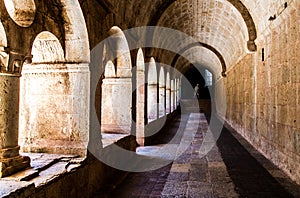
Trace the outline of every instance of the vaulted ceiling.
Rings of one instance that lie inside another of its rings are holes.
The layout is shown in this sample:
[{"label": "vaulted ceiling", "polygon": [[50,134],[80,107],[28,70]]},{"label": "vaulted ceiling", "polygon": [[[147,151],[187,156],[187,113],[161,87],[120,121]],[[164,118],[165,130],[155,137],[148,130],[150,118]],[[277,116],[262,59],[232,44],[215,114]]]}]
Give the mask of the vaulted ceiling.
[{"label": "vaulted ceiling", "polygon": [[[204,66],[219,74],[232,66],[247,53],[252,52],[257,50],[255,42],[259,33],[263,32],[270,22],[268,19],[271,15],[276,14],[278,9],[282,5],[282,1],[266,0],[171,0],[154,0],[150,1],[140,0],[98,0],[108,11],[116,14],[116,19],[120,22],[119,26],[124,29],[141,26],[161,26],[178,30],[194,38],[199,45],[197,46],[187,43],[192,49],[187,49],[188,46],[181,46],[185,55],[189,57],[193,56],[196,64]],[[179,58],[175,54],[157,58],[160,60],[168,59],[170,65],[174,60]],[[165,46],[170,49],[175,46]],[[155,55],[161,56],[159,52]],[[292,0],[287,0],[287,4]]]}]

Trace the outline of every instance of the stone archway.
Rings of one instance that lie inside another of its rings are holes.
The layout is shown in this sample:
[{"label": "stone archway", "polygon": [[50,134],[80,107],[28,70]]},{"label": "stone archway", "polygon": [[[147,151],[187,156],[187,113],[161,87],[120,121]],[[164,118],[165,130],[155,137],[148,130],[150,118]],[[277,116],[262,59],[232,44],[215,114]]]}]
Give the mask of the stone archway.
[{"label": "stone archway", "polygon": [[148,76],[147,95],[147,113],[148,123],[157,119],[158,118],[158,114],[157,109],[158,111],[157,92],[157,86],[158,82],[157,75],[157,71],[155,59],[152,56],[151,58],[148,67]]},{"label": "stone archway", "polygon": [[[240,13],[247,27],[247,30],[249,39],[247,42],[247,46],[249,51],[256,51],[257,49],[257,45],[256,47],[255,41],[257,37],[257,32],[255,24],[253,19],[248,9],[242,1],[238,0],[225,0],[227,1]],[[168,10],[172,5],[176,3],[176,0],[166,0],[161,6],[161,8],[159,12],[149,21],[149,25],[153,26],[158,25],[161,18]]]},{"label": "stone archway", "polygon": [[7,47],[7,39],[5,30],[2,23],[0,21],[0,101],[1,99],[0,108],[0,152],[0,178],[13,174],[13,173],[26,168],[30,166],[30,161],[29,157],[24,157],[19,154],[20,147],[18,144],[18,135],[19,129],[18,125],[19,119],[19,93],[21,70],[22,65],[24,60],[22,56],[17,53],[11,52],[7,53],[4,48]]},{"label": "stone archway", "polygon": [[23,151],[38,152],[73,154],[85,155],[88,139],[88,101],[85,96],[89,94],[88,80],[89,74],[87,64],[83,63],[66,63],[64,56],[64,51],[58,39],[51,32],[45,31],[37,35],[32,47],[33,60],[31,64],[24,64],[21,81],[21,99],[20,140]]},{"label": "stone archway", "polygon": [[87,148],[89,128],[89,96],[90,91],[89,82],[90,78],[89,67],[89,45],[86,26],[82,11],[78,1],[62,1],[61,4],[61,16],[65,22],[62,27],[63,39],[55,37],[55,34],[49,31],[40,32],[32,42],[31,52],[33,56],[33,62],[30,64],[25,64],[23,69],[21,81],[21,108],[22,110],[20,127],[20,139],[23,151],[52,153],[63,154],[75,154],[85,156],[87,152]]},{"label": "stone archway", "polygon": [[131,67],[132,69],[130,53],[127,41],[125,35],[119,27],[113,26],[109,32],[111,36],[108,42],[107,50],[114,59],[115,65],[112,61],[108,61],[105,69],[101,95],[102,99],[101,106],[101,131],[107,133],[114,133],[131,134],[131,127],[132,117],[131,113],[132,109],[132,76]]}]

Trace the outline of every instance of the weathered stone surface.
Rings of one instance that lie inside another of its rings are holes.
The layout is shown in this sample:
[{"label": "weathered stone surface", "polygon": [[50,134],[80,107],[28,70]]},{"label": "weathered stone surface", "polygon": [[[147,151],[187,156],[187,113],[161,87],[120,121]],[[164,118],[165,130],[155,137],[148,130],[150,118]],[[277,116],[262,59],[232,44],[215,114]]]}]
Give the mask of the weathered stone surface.
[{"label": "weathered stone surface", "polygon": [[102,100],[101,129],[102,133],[117,133],[130,134],[131,130],[131,123],[132,119],[131,115],[132,97],[132,84],[130,78],[108,78],[103,80],[102,91]]},{"label": "weathered stone surface", "polygon": [[168,197],[185,197],[185,195],[187,190],[188,184],[187,186],[187,181],[183,182],[175,181],[170,181],[165,184],[164,189],[162,193],[162,196]]},{"label": "weathered stone surface", "polygon": [[[157,25],[176,29],[196,38],[195,42],[211,45],[219,51],[224,58],[228,68],[227,79],[216,76],[216,101],[218,101],[218,112],[227,122],[278,166],[285,170],[295,181],[300,182],[299,157],[300,144],[299,133],[300,123],[298,119],[300,102],[299,35],[300,30],[299,21],[300,1],[242,0],[214,0],[198,1],[194,0],[170,1],[158,0],[148,1],[130,0],[122,2],[115,0],[100,1],[74,0],[59,1],[5,0],[0,3],[1,19],[1,47],[1,70],[6,75],[13,71],[21,72],[23,62],[30,62],[32,54],[34,62],[23,75],[21,98],[20,138],[18,140],[18,102],[19,86],[17,80],[6,81],[7,76],[2,76],[0,86],[0,146],[2,158],[18,158],[14,161],[21,162],[17,146],[19,141],[23,150],[38,152],[85,154],[89,128],[89,77],[88,64],[90,60],[89,52],[99,43],[115,32],[115,43],[110,43],[112,50],[106,50],[106,56],[99,63],[100,68],[115,52],[117,67],[117,77],[131,77],[131,55],[127,47],[136,47],[135,43],[127,43],[126,39],[139,43],[145,38],[137,38],[132,34],[124,35],[121,31],[133,27],[152,25]],[[146,101],[144,111],[151,112],[150,121],[155,122],[159,116],[164,114],[163,109],[164,98],[171,102],[166,109],[170,106],[170,112],[176,109],[180,96],[180,79],[170,71],[171,86],[166,85],[166,95],[162,94],[164,90],[157,91],[157,86],[148,89],[151,93]],[[200,46],[194,50],[185,51],[191,57],[199,57],[194,61],[184,61],[182,57],[174,66],[184,73],[190,65],[195,63],[213,70],[213,73],[220,73],[220,65],[214,54]],[[171,65],[175,55],[159,49],[146,49],[145,55],[158,61]],[[148,44],[157,43],[180,54],[176,41],[185,42],[170,35],[167,40],[158,33],[153,41],[146,39]],[[130,110],[117,115],[117,120],[124,121],[117,130],[124,127],[128,133],[132,123]],[[124,87],[118,86],[115,90],[121,95],[127,92],[131,95],[131,86]],[[43,30],[53,36],[43,40],[38,36]],[[97,94],[97,113],[105,109],[100,106],[101,95]],[[215,155],[207,160],[214,163],[221,161],[219,156]],[[131,108],[131,98],[124,102],[125,109]],[[190,162],[187,156],[179,157],[182,163]],[[117,108],[123,109],[121,102],[117,101]],[[159,77],[152,85],[157,84],[163,77]],[[34,64],[42,61],[46,65]],[[188,156],[196,155],[191,151]],[[221,96],[227,95],[227,101]],[[50,188],[43,193],[50,193]],[[36,37],[38,42],[33,44]],[[154,95],[160,92],[160,96]],[[224,90],[222,84],[226,85]]]},{"label": "weathered stone surface", "polygon": [[0,109],[1,107],[0,118],[0,178],[11,175],[16,172],[26,168],[30,166],[30,161],[29,157],[23,157],[19,155],[20,148],[18,145],[18,135],[19,113],[19,77],[19,73],[15,71],[11,71],[10,70],[11,74],[1,73],[4,71],[1,71],[0,76],[0,98],[1,102]]},{"label": "weathered stone surface", "polygon": [[[69,155],[40,154],[32,153],[24,153],[24,155],[29,156],[32,160],[32,164],[33,168],[27,170],[11,176],[4,179],[0,179],[0,195],[3,196],[32,197],[59,197],[64,196],[68,197],[70,196],[91,197],[94,192],[102,186],[106,191],[125,174],[123,171],[119,171],[104,164],[91,156],[89,159],[79,158],[75,156]],[[136,145],[134,141],[128,141],[128,138],[121,138],[116,143],[122,148],[130,150],[135,150]],[[27,180],[27,179],[31,181],[29,182],[15,181],[18,180]],[[109,145],[103,151],[109,151]],[[33,173],[35,174],[32,177],[28,178],[28,176]],[[38,174],[34,173],[38,170]]]},{"label": "weathered stone surface", "polygon": [[[208,125],[204,116],[199,114],[199,113],[192,113],[189,118],[185,127],[183,135],[180,144],[185,141],[191,136],[193,143],[187,151],[183,152],[182,155],[173,162],[167,181],[161,196],[170,197],[238,197],[238,195],[234,188],[233,182],[229,176],[225,163],[217,146],[214,146],[209,152],[209,153],[200,160],[199,152],[200,148],[195,146],[196,145],[203,146],[203,142],[202,135],[206,132]],[[192,126],[198,124],[200,119],[202,130],[199,126],[197,135],[193,135],[191,131],[193,127]],[[189,153],[198,153],[198,155],[192,155]]]},{"label": "weathered stone surface", "polygon": [[0,75],[0,95],[1,99],[0,108],[1,109],[0,114],[0,123],[1,121],[0,128],[0,149],[11,148],[16,147],[18,144],[18,133],[19,111],[18,107],[19,103],[19,96],[18,98],[19,90],[19,78],[17,77]]},{"label": "weathered stone surface", "polygon": [[41,63],[32,70],[29,65],[25,70],[22,78],[21,89],[22,87],[21,96],[20,141],[23,151],[56,153],[67,154],[79,154],[83,156],[86,154],[86,150],[88,138],[89,97],[89,72],[86,64],[69,64],[71,65],[52,64],[46,65]]},{"label": "weathered stone surface", "polygon": [[28,0],[20,2],[21,1],[11,0],[6,0],[4,1],[7,11],[12,19],[15,23],[22,27],[26,27],[30,26],[33,22],[35,17],[36,10],[36,6],[34,1],[32,0]]},{"label": "weathered stone surface", "polygon": [[136,77],[136,127],[136,132],[137,142],[140,146],[144,146],[145,140],[145,113],[146,115],[145,108],[145,91],[146,87],[145,76],[145,68],[144,57],[142,49],[139,49],[137,56]]},{"label": "weathered stone surface", "polygon": [[16,156],[8,158],[2,158],[0,161],[0,178],[5,177],[11,175],[16,172],[23,170],[29,167],[30,165],[30,158],[25,156],[25,157],[18,155],[16,155]]},{"label": "weathered stone surface", "polygon": [[[297,113],[297,102],[299,95],[297,88],[299,85],[297,71],[297,59],[294,55],[298,48],[296,44],[299,42],[299,36],[295,36],[298,26],[295,19],[300,14],[291,7],[287,7],[279,18],[274,21],[267,30],[260,35],[258,45],[260,49],[265,48],[265,60],[261,61],[261,53],[251,54],[244,57],[241,61],[234,65],[233,69],[227,72],[227,78],[222,81],[226,83],[227,97],[227,114],[226,119],[230,125],[240,133],[268,158],[272,160],[276,165],[284,169],[293,179],[299,183],[300,174],[295,173],[291,173],[299,162],[297,157],[290,157],[299,155],[298,149],[300,144],[298,136],[299,132]],[[280,7],[280,3],[277,4],[273,3],[275,7]],[[255,13],[261,8],[256,8]],[[295,172],[300,172],[297,167]],[[263,11],[261,15],[267,14]],[[288,60],[289,56],[292,60]]]},{"label": "weathered stone surface", "polygon": [[34,191],[34,184],[31,182],[12,181],[10,181],[0,180],[0,184],[1,188],[0,193],[0,197],[4,197],[15,196],[23,197],[30,196]]}]

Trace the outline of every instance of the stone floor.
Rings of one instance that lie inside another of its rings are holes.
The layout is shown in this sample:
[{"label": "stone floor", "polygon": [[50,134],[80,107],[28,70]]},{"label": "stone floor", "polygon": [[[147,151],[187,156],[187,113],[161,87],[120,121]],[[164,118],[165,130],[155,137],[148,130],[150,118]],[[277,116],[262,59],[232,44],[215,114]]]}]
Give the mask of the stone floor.
[{"label": "stone floor", "polygon": [[[253,198],[269,197],[273,198],[278,197],[300,197],[300,187],[293,182],[280,170],[258,152],[239,135],[233,131],[223,128],[217,142],[214,141],[215,137],[208,129],[209,125],[204,114],[200,113],[183,113],[175,118],[166,125],[152,143],[144,147],[137,148],[137,154],[160,160],[171,159],[171,163],[162,165],[156,170],[142,172],[130,173],[127,176],[121,183],[113,187],[113,191],[102,189],[92,197],[132,198],[139,197],[211,197],[215,198],[220,197],[246,197]],[[80,158],[70,155],[56,155],[37,153],[22,153],[31,157],[31,168],[8,177],[0,179],[0,197],[11,197],[21,194],[25,197],[44,184],[53,180],[61,175],[72,171],[79,167],[84,158]],[[222,126],[220,122],[211,126],[211,131],[215,132],[218,125]],[[117,138],[110,135],[105,138],[110,140]],[[166,152],[160,152],[167,146],[169,146]],[[158,163],[153,163],[156,167]]]},{"label": "stone floor", "polygon": [[[215,146],[211,147],[209,153],[202,158],[201,152],[204,152],[202,147],[206,142],[210,143],[214,140],[205,138],[209,134],[208,125],[205,115],[200,113],[184,114],[178,117],[165,128],[163,134],[154,145],[137,148],[137,152],[146,155],[148,150],[150,155],[155,146],[169,143],[175,133],[182,132],[179,138],[170,142],[177,144],[176,156],[173,163],[156,170],[138,173],[129,173],[126,179],[111,192],[108,195],[98,194],[94,197],[116,197],[120,198],[139,197],[154,197],[220,197],[255,197],[259,198],[264,197],[300,197],[300,187],[291,181],[286,175],[267,160],[248,144],[242,137],[235,133],[223,128],[220,136]],[[183,147],[188,144],[187,148]]]}]

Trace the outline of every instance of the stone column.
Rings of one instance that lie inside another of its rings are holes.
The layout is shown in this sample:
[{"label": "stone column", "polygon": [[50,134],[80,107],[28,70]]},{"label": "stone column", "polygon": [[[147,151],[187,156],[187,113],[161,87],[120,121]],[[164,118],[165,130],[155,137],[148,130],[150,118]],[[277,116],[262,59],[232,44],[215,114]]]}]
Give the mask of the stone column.
[{"label": "stone column", "polygon": [[0,147],[0,177],[4,177],[26,168],[30,166],[30,157],[24,157],[19,154],[20,147],[18,144],[18,136],[19,114],[19,98],[21,69],[23,64],[24,56],[20,54],[11,51],[9,55],[7,53],[7,59],[9,56],[9,62],[1,59],[0,84]]},{"label": "stone column", "polygon": [[169,77],[167,74],[166,87],[166,114],[169,114],[171,111],[171,82]]},{"label": "stone column", "polygon": [[150,122],[157,119],[157,85],[156,83],[150,84],[148,81],[148,109],[148,121]]},{"label": "stone column", "polygon": [[137,61],[136,82],[136,131],[136,138],[137,142],[140,146],[144,146],[145,136],[145,72],[144,59],[143,54],[141,50],[139,50],[138,55]]},{"label": "stone column", "polygon": [[166,115],[165,106],[165,87],[161,85],[159,87],[159,117],[162,117]]},{"label": "stone column", "polygon": [[175,109],[175,85],[174,80],[171,80],[171,111],[172,113]]},{"label": "stone column", "polygon": [[181,93],[180,95],[181,89],[180,91],[181,87],[181,81],[179,77],[177,80],[177,87],[175,88],[177,88],[176,92],[177,100],[177,106],[178,106],[180,102],[180,99],[181,95],[180,97]]},{"label": "stone column", "polygon": [[177,79],[174,79],[174,111],[176,109],[177,105]]},{"label": "stone column", "polygon": [[165,77],[163,67],[161,67],[159,79],[159,117],[162,117],[166,115],[165,106]]}]

